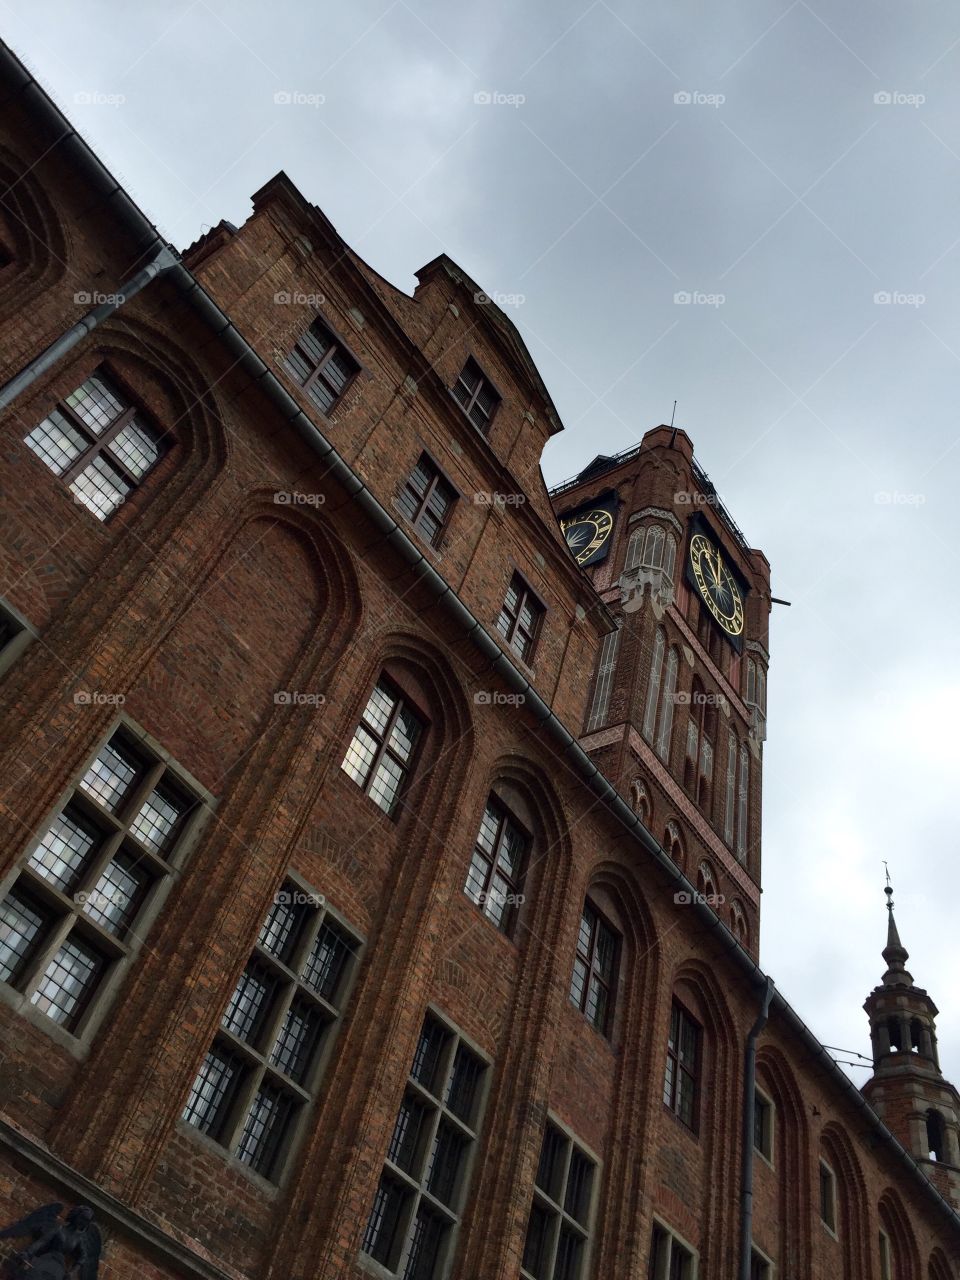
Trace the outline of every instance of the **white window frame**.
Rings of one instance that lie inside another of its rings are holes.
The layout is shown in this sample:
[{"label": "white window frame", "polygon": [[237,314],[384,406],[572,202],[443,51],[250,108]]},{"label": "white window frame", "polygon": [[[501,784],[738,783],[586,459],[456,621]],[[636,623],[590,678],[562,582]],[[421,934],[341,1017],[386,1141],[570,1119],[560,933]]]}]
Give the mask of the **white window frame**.
[{"label": "white window frame", "polygon": [[699,1255],[696,1249],[662,1218],[654,1214],[650,1236],[650,1247],[652,1251],[654,1233],[658,1230],[667,1237],[668,1245],[663,1257],[659,1259],[656,1273],[651,1273],[651,1280],[669,1280],[671,1269],[674,1245],[678,1246],[688,1255],[690,1263],[689,1274],[684,1280],[697,1280],[699,1272]]}]

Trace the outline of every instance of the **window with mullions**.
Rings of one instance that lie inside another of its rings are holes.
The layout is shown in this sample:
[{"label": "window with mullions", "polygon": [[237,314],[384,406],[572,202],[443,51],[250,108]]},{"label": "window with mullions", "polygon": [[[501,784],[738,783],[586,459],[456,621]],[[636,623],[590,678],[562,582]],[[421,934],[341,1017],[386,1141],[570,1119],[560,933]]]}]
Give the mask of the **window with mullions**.
[{"label": "window with mullions", "polygon": [[[773,1274],[773,1267],[769,1260],[755,1249],[751,1249],[750,1272],[750,1280],[772,1280]],[[888,1276],[885,1280],[889,1280]]]},{"label": "window with mullions", "polygon": [[487,434],[491,422],[500,403],[500,396],[494,389],[476,361],[470,357],[452,390],[453,397],[463,410],[472,424],[483,434]]},{"label": "window with mullions", "polygon": [[385,677],[381,677],[371,695],[340,767],[387,813],[392,815],[400,799],[424,725],[405,701],[397,688]]},{"label": "window with mullions", "polygon": [[533,656],[545,612],[544,607],[521,576],[515,572],[512,578],[497,621],[497,628],[511,647],[523,661],[529,663]]},{"label": "window with mullions", "polygon": [[769,1161],[773,1162],[773,1149],[774,1111],[773,1104],[768,1097],[759,1091],[755,1089],[754,1100],[754,1131],[753,1144],[755,1149]]},{"label": "window with mullions", "polygon": [[836,1194],[836,1182],[834,1172],[822,1159],[819,1163],[819,1199],[821,1220],[830,1231],[835,1233],[837,1229]]},{"label": "window with mullions", "polygon": [[687,1127],[696,1132],[698,1128],[699,1077],[700,1073],[702,1029],[682,1005],[675,1001],[672,1006],[663,1096],[664,1103]]},{"label": "window with mullions", "polygon": [[108,971],[128,958],[146,906],[156,887],[170,874],[198,801],[172,769],[123,726],[103,745],[64,805],[38,841],[0,907],[0,979],[20,991],[39,1010],[71,1032],[77,1032]]},{"label": "window with mullions", "polygon": [[652,1233],[648,1273],[649,1280],[696,1280],[696,1258],[692,1251],[688,1248],[670,1231],[655,1221]]},{"label": "window with mullions", "polygon": [[487,1064],[465,1044],[457,1032],[428,1012],[421,1029],[404,1097],[399,1110],[384,1167],[364,1234],[362,1248],[367,1255],[404,1280],[435,1280],[451,1253],[465,1198],[470,1159],[477,1140]]},{"label": "window with mullions", "polygon": [[614,991],[620,942],[619,936],[604,919],[588,899],[584,904],[579,929],[570,992],[571,1001],[601,1034],[608,1034],[612,1020]]},{"label": "window with mullions", "polygon": [[93,375],[55,407],[25,438],[25,443],[70,489],[76,501],[102,520],[114,512],[157,462],[162,452],[162,435],[152,428],[101,372]]},{"label": "window with mullions", "polygon": [[297,341],[285,361],[286,369],[307,395],[325,415],[329,415],[338,403],[359,371],[359,364],[320,320],[316,320]]},{"label": "window with mullions", "polygon": [[583,1276],[589,1240],[596,1165],[577,1144],[556,1126],[548,1122],[544,1134],[524,1248],[521,1274],[527,1280],[579,1280]]},{"label": "window with mullions", "polygon": [[464,891],[504,933],[510,934],[522,896],[523,881],[530,844],[530,837],[496,798],[492,795],[487,801],[477,837]]},{"label": "window with mullions", "polygon": [[220,1029],[198,1072],[183,1113],[183,1118],[265,1178],[277,1180],[297,1124],[315,1095],[324,1051],[347,998],[361,943],[315,896],[289,884],[278,893],[262,925],[255,949],[235,988],[222,1017]]},{"label": "window with mullions", "polygon": [[433,546],[438,546],[456,497],[456,492],[427,455],[423,453],[406,482],[397,500],[397,505],[418,532]]}]

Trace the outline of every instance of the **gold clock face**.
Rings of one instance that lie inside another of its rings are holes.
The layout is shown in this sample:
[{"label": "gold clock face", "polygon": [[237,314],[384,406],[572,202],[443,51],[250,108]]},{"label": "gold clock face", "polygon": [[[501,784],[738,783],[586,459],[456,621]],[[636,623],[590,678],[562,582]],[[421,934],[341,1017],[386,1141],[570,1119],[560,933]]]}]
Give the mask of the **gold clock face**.
[{"label": "gold clock face", "polygon": [[731,636],[738,636],[742,634],[744,626],[743,600],[738,586],[724,563],[721,551],[704,534],[696,533],[691,540],[689,552],[691,570],[702,599],[712,615],[722,628]]},{"label": "gold clock face", "polygon": [[581,511],[568,519],[561,521],[561,528],[568,546],[578,564],[583,565],[598,551],[602,548],[609,537],[613,527],[613,518],[609,511],[600,508]]}]

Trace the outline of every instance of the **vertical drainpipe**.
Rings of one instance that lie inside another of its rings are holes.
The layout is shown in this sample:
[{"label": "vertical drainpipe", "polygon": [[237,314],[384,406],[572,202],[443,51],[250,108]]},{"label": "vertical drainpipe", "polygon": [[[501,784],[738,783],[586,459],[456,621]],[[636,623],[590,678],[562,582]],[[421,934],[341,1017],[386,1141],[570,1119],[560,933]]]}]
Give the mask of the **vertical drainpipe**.
[{"label": "vertical drainpipe", "polygon": [[770,1005],[774,994],[773,978],[767,977],[759,1015],[747,1038],[745,1052],[742,1145],[740,1262],[739,1280],[750,1280],[751,1257],[753,1228],[753,1199],[755,1096],[757,1041],[767,1023]]},{"label": "vertical drainpipe", "polygon": [[16,375],[0,388],[0,412],[4,409],[96,328],[158,276],[176,265],[180,259],[169,247],[163,245],[148,264],[110,296],[113,300],[96,306],[55,340]]}]

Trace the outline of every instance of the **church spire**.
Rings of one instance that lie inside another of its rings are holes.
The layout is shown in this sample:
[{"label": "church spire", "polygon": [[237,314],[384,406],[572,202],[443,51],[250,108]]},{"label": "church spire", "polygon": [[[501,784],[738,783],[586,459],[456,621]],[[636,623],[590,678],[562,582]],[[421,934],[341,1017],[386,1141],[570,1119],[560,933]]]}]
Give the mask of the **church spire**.
[{"label": "church spire", "polygon": [[888,869],[886,875],[887,939],[882,954],[887,967],[880,985],[869,994],[864,1006],[869,1018],[875,1070],[863,1087],[864,1095],[908,1150],[918,1159],[931,1165],[939,1188],[957,1203],[960,1193],[953,1184],[940,1186],[941,1176],[955,1178],[960,1162],[960,1096],[940,1072],[936,1034],[937,1007],[926,991],[916,986],[905,966],[909,956],[900,938],[894,914],[893,889]]},{"label": "church spire", "polygon": [[894,915],[893,890],[889,872],[887,868],[885,893],[887,897],[888,925],[886,946],[882,953],[888,967],[883,979],[883,986],[900,986],[911,987],[914,980],[904,966],[909,956],[900,939]]}]

